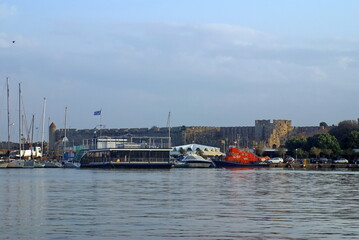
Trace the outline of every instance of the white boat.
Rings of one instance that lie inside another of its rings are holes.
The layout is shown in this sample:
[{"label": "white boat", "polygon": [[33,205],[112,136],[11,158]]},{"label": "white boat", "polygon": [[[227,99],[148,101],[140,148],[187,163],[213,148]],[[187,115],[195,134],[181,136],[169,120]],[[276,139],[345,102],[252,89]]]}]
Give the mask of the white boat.
[{"label": "white boat", "polygon": [[7,168],[8,164],[8,161],[6,161],[2,159],[0,161],[0,168]]},{"label": "white boat", "polygon": [[79,168],[81,166],[79,162],[72,160],[65,160],[62,162],[62,166],[65,168]]},{"label": "white boat", "polygon": [[44,168],[45,166],[45,164],[41,161],[35,161],[34,164],[34,168]]},{"label": "white boat", "polygon": [[55,161],[43,161],[44,167],[45,168],[61,168],[62,166],[63,165],[59,162]]},{"label": "white boat", "polygon": [[9,161],[7,168],[23,168],[25,163],[25,160],[21,159],[13,159]]},{"label": "white boat", "polygon": [[196,168],[208,168],[212,166],[213,166],[213,164],[212,160],[208,159],[204,159],[204,158],[198,155],[186,155],[182,160],[177,161],[176,160],[175,167],[179,167]]},{"label": "white boat", "polygon": [[33,159],[38,159],[42,157],[42,154],[41,147],[31,147],[28,149],[24,149],[11,151],[10,153],[10,157],[13,158]]},{"label": "white boat", "polygon": [[22,167],[27,168],[34,168],[35,164],[35,161],[33,160],[24,160],[24,166]]}]

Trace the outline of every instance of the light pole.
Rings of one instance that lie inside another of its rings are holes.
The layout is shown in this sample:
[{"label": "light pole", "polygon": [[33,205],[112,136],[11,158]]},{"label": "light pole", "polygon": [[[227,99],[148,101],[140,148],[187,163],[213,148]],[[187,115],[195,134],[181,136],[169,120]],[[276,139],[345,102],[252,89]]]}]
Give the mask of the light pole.
[{"label": "light pole", "polygon": [[296,163],[297,161],[297,150],[299,149],[295,149],[296,157]]}]

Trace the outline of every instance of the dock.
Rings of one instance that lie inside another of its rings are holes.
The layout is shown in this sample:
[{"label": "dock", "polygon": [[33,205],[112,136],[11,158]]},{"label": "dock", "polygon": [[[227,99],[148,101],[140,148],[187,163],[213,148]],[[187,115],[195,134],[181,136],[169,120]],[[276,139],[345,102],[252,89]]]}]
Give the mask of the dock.
[{"label": "dock", "polygon": [[350,170],[359,170],[359,164],[341,164],[325,163],[327,164],[313,163],[306,164],[298,163],[279,163],[277,164],[270,164],[270,168],[279,168],[294,169],[313,170],[341,170],[345,169]]}]

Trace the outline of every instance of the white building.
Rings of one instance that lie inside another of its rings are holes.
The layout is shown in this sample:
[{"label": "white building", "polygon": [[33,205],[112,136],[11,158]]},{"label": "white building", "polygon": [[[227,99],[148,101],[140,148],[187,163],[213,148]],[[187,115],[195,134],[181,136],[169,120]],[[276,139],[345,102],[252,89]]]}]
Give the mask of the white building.
[{"label": "white building", "polygon": [[172,147],[171,153],[171,156],[177,156],[182,155],[181,152],[186,151],[187,154],[194,154],[199,151],[202,151],[203,155],[203,156],[212,157],[220,156],[224,155],[221,151],[220,153],[220,148],[209,146],[202,145],[198,144],[186,144],[188,145],[184,145]]}]

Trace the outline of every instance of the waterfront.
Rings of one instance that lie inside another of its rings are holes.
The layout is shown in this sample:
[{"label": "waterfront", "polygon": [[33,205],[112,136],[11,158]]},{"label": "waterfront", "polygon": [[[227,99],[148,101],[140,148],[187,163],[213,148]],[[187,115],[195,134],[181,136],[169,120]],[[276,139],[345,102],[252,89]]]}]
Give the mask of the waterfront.
[{"label": "waterfront", "polygon": [[209,169],[133,170],[69,169],[1,169],[0,207],[1,213],[0,231],[3,239],[239,239],[359,239],[359,230],[355,224],[358,219],[359,199],[357,184],[359,180],[359,171],[315,171],[272,169]]}]

